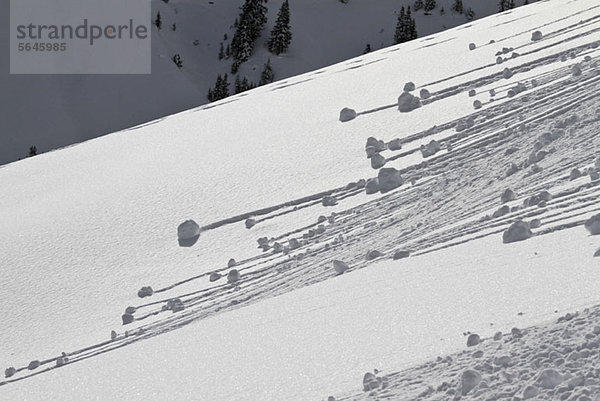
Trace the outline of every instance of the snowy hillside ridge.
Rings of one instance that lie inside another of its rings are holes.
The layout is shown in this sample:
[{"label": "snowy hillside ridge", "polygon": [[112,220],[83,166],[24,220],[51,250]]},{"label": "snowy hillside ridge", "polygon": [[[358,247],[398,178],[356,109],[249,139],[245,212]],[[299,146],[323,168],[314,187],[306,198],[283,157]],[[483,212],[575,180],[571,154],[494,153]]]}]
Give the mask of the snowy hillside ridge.
[{"label": "snowy hillside ridge", "polygon": [[[0,333],[0,361],[6,369],[0,388],[0,399],[120,399],[302,400],[359,392],[366,371],[369,390],[386,381],[372,368],[394,372],[464,348],[466,331],[485,337],[546,321],[553,315],[600,304],[598,254],[600,89],[599,58],[600,7],[592,0],[555,0],[536,4],[286,80],[208,105],[0,169],[0,250],[3,266],[0,278],[8,294],[35,294],[4,297],[6,329]],[[481,375],[491,388],[496,383],[474,364],[466,377],[471,384]],[[437,68],[420,68],[426,60]]]},{"label": "snowy hillside ridge", "polygon": [[505,334],[499,331],[492,337],[479,341],[479,336],[473,333],[468,337],[477,339],[460,353],[442,356],[406,370],[395,372],[378,372],[368,378],[375,377],[362,392],[354,392],[351,396],[328,397],[328,401],[389,399],[408,400],[509,399],[513,400],[544,399],[594,401],[600,397],[600,307],[596,306],[577,313],[568,313],[551,323],[527,328],[514,328]]},{"label": "snowy hillside ridge", "polygon": [[[0,67],[0,85],[3,89],[3,127],[1,131],[0,165],[27,157],[30,146],[36,146],[38,154],[127,128],[207,103],[208,89],[213,87],[218,74],[229,73],[230,94],[234,93],[235,74],[230,74],[232,59],[218,59],[220,44],[230,43],[235,30],[233,26],[244,0],[226,1],[152,0],[153,16],[161,14],[161,30],[152,25],[152,74],[139,76],[74,76],[10,75],[8,59]],[[293,40],[287,52],[275,56],[267,50],[267,42],[283,0],[271,0],[265,4],[268,8],[268,20],[255,46],[253,56],[241,66],[238,76],[258,84],[264,64],[271,60],[276,80],[281,80],[361,55],[368,42],[374,51],[392,45],[397,11],[412,2],[392,0],[353,0],[346,4],[335,1],[296,0],[290,5]],[[467,22],[465,15],[451,12],[451,0],[438,0],[437,8],[428,16],[422,11],[415,12],[420,38]],[[464,0],[464,8],[472,7],[477,18],[496,13],[498,8],[496,3]],[[9,49],[9,36],[4,35],[0,48]],[[181,61],[181,69],[172,61],[176,54]],[[7,27],[10,12],[3,10]],[[447,11],[440,16],[442,7]]]}]

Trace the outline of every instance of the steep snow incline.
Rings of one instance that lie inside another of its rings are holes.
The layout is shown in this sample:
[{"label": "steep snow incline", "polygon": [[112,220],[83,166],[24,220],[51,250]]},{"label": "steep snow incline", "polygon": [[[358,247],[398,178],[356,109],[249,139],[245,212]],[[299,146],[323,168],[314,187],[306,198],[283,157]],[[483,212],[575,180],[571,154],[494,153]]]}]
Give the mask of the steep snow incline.
[{"label": "steep snow incline", "polygon": [[[471,330],[491,336],[490,322],[503,330],[547,320],[555,313],[600,302],[593,256],[596,239],[585,235],[584,221],[598,212],[599,184],[595,162],[598,146],[600,79],[598,69],[600,18],[593,0],[553,1],[477,21],[468,29],[459,28],[257,89],[252,92],[0,168],[0,249],[5,329],[0,335],[0,362],[15,367],[0,387],[0,399],[112,399],[302,399],[354,392],[364,372],[375,368],[393,371],[464,345],[463,332]],[[399,189],[368,197],[356,180],[383,174],[372,169],[364,151],[369,136],[402,144],[402,150],[381,150],[386,167],[399,168],[406,182]],[[398,113],[396,101],[407,81],[416,83],[415,95],[425,88],[433,95],[410,113]],[[181,249],[177,242],[177,225],[191,217],[204,228],[195,246]],[[527,242],[502,244],[503,232],[518,219],[531,224]],[[231,257],[242,277],[234,284],[209,279],[212,272],[227,276]],[[358,110],[357,118],[342,124],[337,119],[343,106]],[[410,250],[410,259],[370,265],[373,259],[405,256],[399,250]],[[337,278],[331,265],[336,258],[348,264],[349,272]],[[439,141],[437,155],[422,158],[421,145]],[[137,289],[151,285],[153,297],[136,299]],[[534,30],[542,31],[542,40],[530,41]],[[134,320],[120,329],[121,316],[128,306],[125,321]],[[255,224],[249,231],[243,225],[249,216]],[[514,194],[501,201],[507,187]],[[437,68],[421,67],[427,61]]]},{"label": "steep snow incline", "polygon": [[[1,114],[0,125],[0,165],[25,157],[31,145],[35,145],[40,153],[86,140],[206,103],[207,90],[214,85],[216,75],[230,72],[231,60],[218,60],[219,44],[230,42],[234,32],[233,24],[243,0],[214,2],[189,0],[152,0],[154,16],[160,10],[164,26],[159,33],[154,26],[152,32],[153,47],[152,74],[148,76],[30,76],[9,75],[9,58],[4,58],[0,63],[0,86],[3,90],[0,105]],[[369,41],[375,50],[392,44],[397,11],[400,6],[397,0],[355,0],[345,5],[336,1],[297,0],[292,5],[293,44],[290,52],[279,57],[268,53],[264,45],[281,4],[281,0],[272,0],[266,4],[269,8],[269,21],[256,47],[255,54],[240,70],[240,74],[257,83],[264,64],[270,57],[278,80],[312,70],[360,55]],[[438,13],[442,6],[449,11],[450,0],[438,0],[440,6],[431,16],[425,16],[422,11],[416,14],[420,37],[464,23],[466,17],[448,12],[443,16]],[[497,5],[476,3],[473,7],[478,17],[494,13]],[[4,26],[9,26],[9,0],[2,0],[1,5]],[[173,54],[181,54],[184,68],[178,69],[171,60]],[[0,48],[8,55],[9,35],[0,38]],[[172,31],[172,23],[176,23],[176,31]],[[465,7],[469,6],[469,0],[465,0]],[[224,42],[224,34],[230,38]]]}]

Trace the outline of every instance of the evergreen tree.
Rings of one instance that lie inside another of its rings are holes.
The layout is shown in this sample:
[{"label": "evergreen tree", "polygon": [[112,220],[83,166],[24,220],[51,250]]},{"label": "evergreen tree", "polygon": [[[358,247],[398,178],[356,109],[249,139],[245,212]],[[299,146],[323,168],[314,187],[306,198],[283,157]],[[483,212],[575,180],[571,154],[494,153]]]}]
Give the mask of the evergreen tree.
[{"label": "evergreen tree", "polygon": [[468,8],[465,12],[465,16],[467,20],[471,21],[475,19],[475,12],[470,8]]},{"label": "evergreen tree", "polygon": [[231,53],[234,59],[232,67],[232,72],[237,72],[240,64],[248,60],[252,53],[253,47],[255,42],[258,38],[267,20],[266,13],[268,9],[262,4],[262,0],[246,0],[242,7],[242,11],[239,18],[239,23],[236,19],[236,31],[232,39],[231,46]]},{"label": "evergreen tree", "polygon": [[182,60],[179,54],[175,54],[172,58],[172,61],[178,66],[176,67],[182,68]]},{"label": "evergreen tree", "polygon": [[366,54],[371,52],[372,51],[371,47],[369,43],[367,43],[365,50],[364,49],[363,54]]},{"label": "evergreen tree", "polygon": [[265,85],[273,82],[274,80],[274,73],[271,66],[270,61],[270,59],[268,59],[267,63],[266,63],[259,82],[259,86]]},{"label": "evergreen tree", "polygon": [[424,5],[423,0],[415,0],[413,7],[414,10],[416,11],[420,10],[424,8]]},{"label": "evergreen tree", "polygon": [[394,39],[395,44],[403,43],[407,40],[405,21],[406,19],[404,6],[402,6],[399,14],[398,17],[396,28],[395,32]]},{"label": "evergreen tree", "polygon": [[235,94],[241,93],[254,88],[256,87],[256,85],[252,83],[245,77],[241,80],[240,81],[239,77],[240,76],[236,77],[235,86]]},{"label": "evergreen tree", "polygon": [[407,40],[412,40],[417,38],[418,37],[416,27],[416,22],[414,18],[412,18],[410,8],[408,8],[406,14],[406,19],[405,24],[407,28]]},{"label": "evergreen tree", "polygon": [[524,5],[528,5],[529,4],[529,0],[525,0],[523,4]]},{"label": "evergreen tree", "polygon": [[162,26],[162,21],[161,16],[159,11],[155,20],[155,24],[158,30],[160,30]]},{"label": "evergreen tree", "polygon": [[173,23],[172,26],[172,30],[175,31],[176,31],[176,23]]},{"label": "evergreen tree", "polygon": [[292,35],[290,28],[290,13],[288,0],[285,0],[282,5],[279,11],[276,22],[271,32],[271,35],[267,44],[269,51],[277,55],[286,51],[290,44],[291,43]]},{"label": "evergreen tree", "polygon": [[218,59],[221,60],[224,58],[225,58],[225,53],[222,41],[220,44],[220,48],[218,56]]},{"label": "evergreen tree", "polygon": [[425,0],[424,8],[425,12],[428,12],[432,10],[437,6],[436,1],[437,0]]},{"label": "evergreen tree", "polygon": [[230,46],[228,43],[225,51],[225,55],[227,59],[231,56],[231,51]]},{"label": "evergreen tree", "polygon": [[30,146],[28,156],[31,157],[37,155],[37,149],[35,145],[31,145],[33,146]]},{"label": "evergreen tree", "polygon": [[515,5],[514,0],[500,0],[499,5],[499,12],[502,12],[511,9],[515,8]]},{"label": "evergreen tree", "polygon": [[461,14],[463,14],[464,10],[462,0],[455,0],[452,6],[452,11]]},{"label": "evergreen tree", "polygon": [[207,98],[211,102],[223,99],[229,96],[229,86],[228,77],[226,73],[223,77],[219,74],[216,80],[214,88],[209,89]]}]

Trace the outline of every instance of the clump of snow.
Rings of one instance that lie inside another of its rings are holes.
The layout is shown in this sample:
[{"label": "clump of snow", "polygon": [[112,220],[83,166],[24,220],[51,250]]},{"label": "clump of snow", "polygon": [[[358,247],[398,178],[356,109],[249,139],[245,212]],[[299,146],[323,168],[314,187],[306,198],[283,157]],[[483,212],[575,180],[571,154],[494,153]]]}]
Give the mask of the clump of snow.
[{"label": "clump of snow", "polygon": [[379,182],[378,178],[371,178],[366,181],[365,187],[365,191],[367,195],[372,194],[379,192]]},{"label": "clump of snow", "polygon": [[510,243],[525,240],[529,238],[533,235],[531,231],[528,223],[524,221],[515,221],[503,234],[503,243]]},{"label": "clump of snow", "polygon": [[16,372],[16,369],[14,367],[10,367],[5,370],[5,378],[9,378],[13,376]]},{"label": "clump of snow", "polygon": [[502,76],[503,74],[503,78],[508,79],[510,79],[513,75],[513,73],[511,69],[507,67],[503,70]]},{"label": "clump of snow", "polygon": [[234,258],[230,258],[232,259],[229,259],[228,264],[228,268],[231,268],[236,266],[237,264],[236,260]]},{"label": "clump of snow", "polygon": [[322,198],[322,205],[326,207],[330,206],[334,206],[337,205],[337,201],[333,196],[327,195]]},{"label": "clump of snow", "polygon": [[168,300],[166,305],[163,306],[163,310],[171,310],[173,313],[181,311],[185,309],[185,305],[183,303],[180,298],[175,298]]},{"label": "clump of snow", "polygon": [[200,235],[200,227],[195,221],[191,220],[187,220],[180,224],[177,231],[178,235],[178,241],[180,246],[184,247],[188,247],[194,245],[197,241]]},{"label": "clump of snow", "polygon": [[512,201],[516,199],[516,196],[513,190],[509,188],[507,188],[501,195],[501,203],[506,203],[510,201]]},{"label": "clump of snow", "polygon": [[336,274],[340,275],[349,270],[349,266],[345,262],[338,260],[333,260],[333,267]]},{"label": "clump of snow", "polygon": [[579,76],[583,73],[582,72],[580,64],[576,64],[572,66],[571,71],[572,75],[575,76]]},{"label": "clump of snow", "polygon": [[498,56],[496,59],[496,64],[498,65],[502,64],[504,60],[503,59],[501,56]]},{"label": "clump of snow", "polygon": [[122,315],[122,324],[125,325],[132,323],[134,319],[134,317],[133,315],[129,313],[126,313]]},{"label": "clump of snow", "polygon": [[406,250],[399,250],[394,253],[393,258],[395,260],[397,260],[409,257],[410,255],[410,251]]},{"label": "clump of snow", "polygon": [[381,140],[379,140],[373,137],[369,137],[367,140],[365,147],[365,150],[368,158],[370,158],[379,153],[387,149],[385,142]]},{"label": "clump of snow", "polygon": [[212,272],[209,277],[209,281],[212,282],[218,281],[222,276],[217,272]]},{"label": "clump of snow", "polygon": [[369,250],[366,255],[366,260],[370,261],[380,257],[382,256],[381,252],[380,252],[377,250]]},{"label": "clump of snow", "polygon": [[39,360],[32,360],[28,365],[28,370],[32,370],[37,369],[40,365],[41,364]]},{"label": "clump of snow", "polygon": [[600,214],[596,214],[588,219],[584,224],[584,226],[588,232],[592,235],[596,235],[600,234]]},{"label": "clump of snow", "polygon": [[238,270],[237,269],[233,269],[231,270],[230,270],[227,276],[227,279],[228,283],[233,283],[237,282],[240,278],[240,274]]},{"label": "clump of snow", "polygon": [[498,209],[492,214],[492,218],[498,218],[510,213],[510,209],[508,205],[504,205]]},{"label": "clump of snow", "polygon": [[405,92],[409,92],[414,91],[416,87],[414,83],[412,82],[408,82],[404,85],[403,90]]},{"label": "clump of snow", "polygon": [[249,218],[245,220],[245,227],[248,229],[250,229],[256,225],[256,220],[253,218]]},{"label": "clump of snow", "polygon": [[141,288],[138,292],[138,297],[142,298],[152,296],[154,292],[151,286],[144,286],[146,287],[141,287]]},{"label": "clump of snow", "polygon": [[478,345],[481,341],[481,339],[479,335],[477,334],[470,334],[467,340],[467,346],[470,347]]},{"label": "clump of snow", "polygon": [[573,168],[575,169],[572,169],[569,176],[569,180],[574,180],[581,177],[582,175],[581,171],[577,168]]},{"label": "clump of snow", "polygon": [[473,97],[476,96],[477,93],[475,89],[470,89],[468,93],[469,97]]},{"label": "clump of snow", "polygon": [[386,161],[386,159],[378,153],[375,153],[371,158],[371,167],[374,169],[379,169],[385,165]]},{"label": "clump of snow", "polygon": [[539,228],[541,225],[541,220],[537,218],[531,220],[529,224],[531,229]]},{"label": "clump of snow", "polygon": [[475,43],[469,43],[469,50],[471,50],[471,51],[475,49],[476,49],[476,47]]},{"label": "clump of snow", "polygon": [[461,391],[462,395],[466,395],[468,393],[473,389],[481,382],[482,378],[481,374],[474,370],[471,369],[464,371],[461,377]]},{"label": "clump of snow", "polygon": [[531,41],[538,41],[542,39],[543,37],[542,32],[538,30],[537,30],[533,32],[531,36]]},{"label": "clump of snow", "polygon": [[431,156],[435,154],[439,151],[441,150],[441,146],[438,141],[434,140],[432,140],[426,145],[421,145],[420,150],[424,158],[427,157]]},{"label": "clump of snow", "polygon": [[431,97],[431,93],[426,89],[424,88],[420,90],[419,94],[421,99],[427,99]]},{"label": "clump of snow", "polygon": [[356,118],[357,117],[357,113],[354,109],[348,108],[343,108],[340,112],[339,119],[341,122],[345,122],[350,121]]},{"label": "clump of snow", "polygon": [[421,103],[418,97],[413,95],[408,92],[403,92],[398,99],[398,108],[400,112],[409,112],[421,107]]},{"label": "clump of snow", "polygon": [[395,138],[390,141],[387,146],[389,150],[394,151],[402,149],[401,141],[399,138]]},{"label": "clump of snow", "polygon": [[551,368],[549,368],[542,371],[536,380],[536,384],[545,389],[552,389],[562,383],[564,379],[562,375],[556,370]]},{"label": "clump of snow", "polygon": [[382,193],[392,190],[401,186],[404,182],[399,171],[394,168],[382,168],[378,174],[379,188]]},{"label": "clump of snow", "polygon": [[477,110],[482,108],[482,102],[479,100],[475,100],[473,103],[473,108]]}]

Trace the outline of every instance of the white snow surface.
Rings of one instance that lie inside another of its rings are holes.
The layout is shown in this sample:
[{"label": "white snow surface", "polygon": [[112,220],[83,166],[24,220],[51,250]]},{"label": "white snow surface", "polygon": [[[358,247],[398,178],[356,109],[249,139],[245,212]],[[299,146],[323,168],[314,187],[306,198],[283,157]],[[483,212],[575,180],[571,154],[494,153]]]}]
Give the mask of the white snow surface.
[{"label": "white snow surface", "polygon": [[[0,400],[93,399],[162,400],[306,400],[361,392],[363,374],[376,368],[391,373],[465,347],[464,331],[476,332],[482,336],[548,321],[560,313],[600,304],[600,271],[593,256],[599,241],[584,230],[583,222],[598,211],[599,184],[586,175],[569,182],[571,168],[590,169],[598,153],[600,79],[597,67],[600,21],[594,0],[540,2],[441,33],[256,89],[248,93],[0,168],[0,279],[4,329],[0,333],[0,365],[24,368],[34,359],[44,362],[35,370],[22,370],[0,383]],[[376,176],[364,154],[364,142],[369,137],[403,140],[401,152],[384,151],[386,166],[400,169],[407,183],[388,194],[367,196],[361,190],[343,189],[349,182]],[[396,100],[408,80],[432,93],[420,109],[399,114]],[[518,218],[529,220],[542,219],[532,239],[502,245],[502,232]],[[556,148],[537,164],[539,171],[523,164],[540,134],[559,129],[566,133],[543,149]],[[242,279],[234,286],[202,277],[180,285],[174,283],[217,270],[226,272],[228,259],[235,258]],[[303,246],[287,255],[257,250],[257,238],[268,237],[283,244],[306,233]],[[261,213],[250,212],[333,189],[339,203],[331,208],[306,201]],[[177,225],[190,218],[205,228],[193,248],[180,248],[177,242]],[[490,218],[507,186],[515,190],[514,210],[502,217]],[[154,311],[156,315],[121,328],[121,315],[127,306],[137,306],[136,319]],[[422,164],[419,147],[434,138],[442,143],[442,150]],[[521,206],[524,199],[545,189],[554,195],[546,206]],[[161,310],[161,304],[177,296],[187,308],[174,314]],[[521,54],[496,66],[496,51],[512,46]],[[359,112],[356,119],[341,124],[338,111],[347,106]],[[331,266],[334,259],[345,261],[352,269],[337,277]],[[474,113],[468,91],[475,87],[484,105]],[[474,124],[459,133],[454,130],[457,120],[472,116]],[[507,99],[506,90],[524,81],[529,89]],[[138,288],[151,285],[156,294],[143,300],[136,298]],[[410,258],[390,261],[395,249],[411,249]],[[320,215],[332,218],[321,223],[324,231],[307,233]],[[255,216],[258,224],[250,230],[244,228],[245,212]],[[70,362],[57,369],[50,369],[63,351]],[[365,254],[378,249],[384,256],[367,264]],[[573,78],[569,66],[581,61],[582,75]],[[520,170],[506,178],[508,162],[521,164]],[[232,225],[205,226],[241,214]],[[543,40],[530,42],[534,30],[544,31]],[[514,72],[509,80],[501,76],[506,66]],[[110,343],[110,330],[117,330],[119,336]],[[489,102],[489,89],[496,90],[495,101]]]}]

